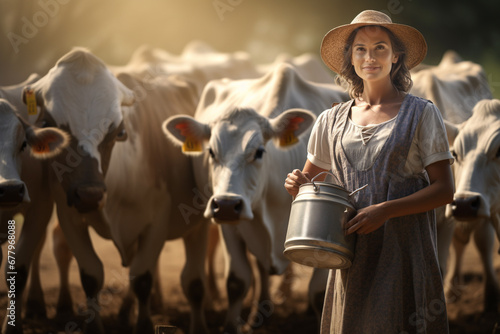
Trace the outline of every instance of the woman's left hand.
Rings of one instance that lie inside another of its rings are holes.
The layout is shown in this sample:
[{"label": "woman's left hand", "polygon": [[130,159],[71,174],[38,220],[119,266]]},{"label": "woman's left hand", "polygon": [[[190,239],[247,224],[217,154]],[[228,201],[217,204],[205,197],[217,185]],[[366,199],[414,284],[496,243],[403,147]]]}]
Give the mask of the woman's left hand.
[{"label": "woman's left hand", "polygon": [[372,205],[365,208],[359,209],[355,217],[354,217],[346,223],[344,227],[347,235],[354,233],[363,234],[367,234],[372,232],[376,230],[382,226],[389,218],[387,215],[387,211],[383,209],[381,205],[377,204],[378,205]]}]

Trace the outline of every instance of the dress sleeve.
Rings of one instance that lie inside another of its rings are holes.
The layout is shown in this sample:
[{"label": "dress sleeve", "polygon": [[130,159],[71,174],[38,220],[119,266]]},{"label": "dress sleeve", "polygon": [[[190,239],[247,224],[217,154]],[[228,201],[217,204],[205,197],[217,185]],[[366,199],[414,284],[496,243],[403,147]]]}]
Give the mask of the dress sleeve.
[{"label": "dress sleeve", "polygon": [[454,160],[449,148],[449,144],[447,138],[445,126],[440,112],[434,104],[428,103],[424,110],[424,114],[419,125],[417,144],[424,168],[435,162],[443,160],[448,160],[450,164],[453,164]]},{"label": "dress sleeve", "polygon": [[327,118],[330,114],[331,108],[321,113],[318,117],[314,125],[309,139],[307,152],[308,150],[307,158],[310,162],[319,167],[328,170],[331,168],[330,148],[329,143],[328,125]]}]

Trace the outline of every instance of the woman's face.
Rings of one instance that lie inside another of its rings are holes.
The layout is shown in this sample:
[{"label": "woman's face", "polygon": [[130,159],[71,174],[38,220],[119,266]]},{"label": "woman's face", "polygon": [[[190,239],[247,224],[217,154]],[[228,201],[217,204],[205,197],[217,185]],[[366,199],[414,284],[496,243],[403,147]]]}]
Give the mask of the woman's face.
[{"label": "woman's face", "polygon": [[388,78],[393,64],[397,62],[398,56],[394,54],[390,38],[387,32],[383,28],[372,26],[360,28],[355,37],[352,46],[352,58],[351,62],[355,69],[356,74],[365,81],[376,81]]}]

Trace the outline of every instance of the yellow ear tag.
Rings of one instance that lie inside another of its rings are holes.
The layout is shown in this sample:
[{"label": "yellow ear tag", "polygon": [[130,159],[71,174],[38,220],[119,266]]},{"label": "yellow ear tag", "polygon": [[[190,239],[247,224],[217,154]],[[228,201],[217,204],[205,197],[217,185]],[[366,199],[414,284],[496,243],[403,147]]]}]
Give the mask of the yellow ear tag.
[{"label": "yellow ear tag", "polygon": [[201,152],[202,150],[202,144],[197,138],[190,134],[189,127],[186,123],[180,123],[175,126],[175,128],[179,130],[181,135],[185,137],[185,140],[182,146],[182,151],[185,152]]},{"label": "yellow ear tag", "polygon": [[295,135],[294,131],[288,130],[284,132],[280,138],[280,146],[289,146],[294,144],[298,142],[298,138]]},{"label": "yellow ear tag", "polygon": [[28,110],[28,115],[36,115],[38,112],[36,100],[36,96],[34,92],[34,90],[30,89],[28,90],[26,90],[25,96],[27,108]]},{"label": "yellow ear tag", "polygon": [[202,150],[202,146],[200,141],[196,140],[196,138],[192,137],[188,136],[190,137],[186,137],[186,139],[183,144],[182,149],[183,152],[201,152]]},{"label": "yellow ear tag", "polygon": [[287,127],[282,134],[279,139],[279,142],[280,146],[289,146],[294,144],[298,142],[299,141],[295,134],[295,130],[299,129],[299,125],[297,125],[305,120],[301,117],[295,117],[290,120],[290,122]]}]

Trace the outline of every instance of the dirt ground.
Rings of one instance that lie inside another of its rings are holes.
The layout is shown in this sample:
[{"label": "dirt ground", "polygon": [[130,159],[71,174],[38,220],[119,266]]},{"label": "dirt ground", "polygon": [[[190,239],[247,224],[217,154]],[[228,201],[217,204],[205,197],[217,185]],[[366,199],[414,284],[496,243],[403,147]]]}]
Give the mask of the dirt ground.
[{"label": "dirt ground", "polygon": [[[25,319],[24,334],[42,334],[80,333],[79,329],[88,314],[84,309],[84,295],[80,282],[76,262],[72,260],[70,278],[75,314],[73,318],[55,318],[55,307],[57,299],[59,279],[52,251],[52,240],[49,236],[42,252],[41,265],[41,278],[47,306],[47,319]],[[500,333],[500,316],[496,314],[483,314],[482,310],[484,277],[482,267],[473,244],[467,247],[464,265],[464,284],[460,292],[460,297],[458,301],[447,306],[451,333]],[[273,278],[272,283],[274,310],[263,326],[253,329],[251,333],[262,334],[276,333],[299,334],[317,332],[316,318],[312,312],[308,312],[306,290],[312,268],[296,265],[294,267],[296,277],[292,287],[293,295],[285,301],[277,297],[277,289],[281,278]],[[165,243],[160,259],[163,303],[163,312],[153,317],[155,325],[172,325],[178,328],[175,334],[188,333],[189,308],[180,286],[180,272],[184,259],[184,249],[181,240],[176,240]],[[112,242],[101,238],[93,233],[92,236],[96,250],[104,263],[105,271],[105,286],[99,297],[101,312],[107,332],[111,334],[118,333],[122,334],[133,333],[129,323],[120,323],[117,316],[121,301],[128,288],[128,270],[121,266],[118,253]],[[216,272],[217,282],[222,299],[213,303],[213,309],[207,311],[207,320],[211,333],[221,333],[225,314],[222,249],[218,248],[216,255]],[[2,266],[0,276],[0,318],[4,319],[7,306],[7,288],[5,283],[4,266]],[[495,257],[495,267],[500,277],[500,255]],[[246,300],[245,317],[250,311],[251,297]],[[128,322],[133,322],[135,318],[131,317]],[[6,254],[4,245],[4,263]]]}]

